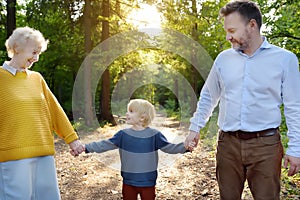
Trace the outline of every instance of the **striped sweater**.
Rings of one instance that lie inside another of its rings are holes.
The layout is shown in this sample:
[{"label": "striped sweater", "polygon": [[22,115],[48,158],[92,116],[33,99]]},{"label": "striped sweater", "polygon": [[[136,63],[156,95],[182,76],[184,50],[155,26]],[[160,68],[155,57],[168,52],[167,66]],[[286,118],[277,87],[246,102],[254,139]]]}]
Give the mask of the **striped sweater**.
[{"label": "striped sweater", "polygon": [[40,156],[53,155],[55,151],[53,134],[54,132],[68,143],[78,139],[77,135],[62,108],[55,97],[49,89],[44,79],[39,73],[28,70],[24,72],[18,72],[14,75],[10,72],[2,67],[0,67],[0,124],[0,162],[30,158]]},{"label": "striped sweater", "polygon": [[166,153],[174,154],[187,152],[183,144],[184,143],[174,144],[168,142],[164,135],[157,130],[148,127],[144,130],[138,131],[131,129],[124,129],[119,131],[111,138],[107,140],[103,140],[98,142],[93,142],[85,145],[86,149],[86,153],[90,153],[95,152],[99,153],[118,148],[121,161],[121,174],[123,178],[123,183],[134,186],[141,187],[146,187],[155,186],[157,177],[158,157],[158,151],[159,149]]}]

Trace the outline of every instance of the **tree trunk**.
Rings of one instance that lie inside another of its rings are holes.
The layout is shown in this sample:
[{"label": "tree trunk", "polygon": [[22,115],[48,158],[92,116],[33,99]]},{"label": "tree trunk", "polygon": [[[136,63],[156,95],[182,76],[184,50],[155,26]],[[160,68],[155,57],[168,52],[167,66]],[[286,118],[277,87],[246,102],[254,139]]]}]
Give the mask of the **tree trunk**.
[{"label": "tree trunk", "polygon": [[[102,76],[101,98],[100,103],[101,101],[101,116],[102,120],[106,120],[114,125],[116,125],[116,123],[111,112],[110,101],[111,100],[110,95],[110,73],[108,69],[105,69],[105,70]],[[103,0],[102,14],[104,19],[103,18],[102,25],[102,36],[101,40],[102,42],[107,39],[109,38],[109,23],[108,19],[110,14],[110,9],[109,0]],[[104,49],[104,51],[105,51],[110,49]]]},{"label": "tree trunk", "polygon": [[14,29],[16,29],[16,0],[7,0],[7,6],[6,4],[7,14],[7,38],[11,35]]},{"label": "tree trunk", "polygon": [[[92,125],[93,117],[92,100],[91,81],[91,65],[88,58],[87,60],[84,64],[86,65],[84,69],[84,99],[85,105],[84,103],[85,109],[85,122],[87,126],[91,126]],[[91,4],[90,0],[85,0],[84,16],[85,38],[85,50],[86,56],[89,54],[92,49],[91,30]]]},{"label": "tree trunk", "polygon": [[[198,77],[197,75],[197,71],[193,65],[191,68],[191,79],[192,83],[191,84],[194,91],[194,93],[198,94],[197,93],[197,81]],[[198,26],[197,28],[197,23],[195,23],[193,28],[192,31],[192,38],[196,41],[198,41],[198,36],[197,32]],[[191,98],[191,113],[192,115],[195,111],[197,106],[197,100],[196,102],[194,98]],[[192,0],[192,9],[193,15],[197,16],[197,9],[196,0]],[[194,51],[191,56],[192,56],[191,59],[193,61],[197,58],[195,58],[196,56]],[[194,63],[196,62],[191,62]]]}]

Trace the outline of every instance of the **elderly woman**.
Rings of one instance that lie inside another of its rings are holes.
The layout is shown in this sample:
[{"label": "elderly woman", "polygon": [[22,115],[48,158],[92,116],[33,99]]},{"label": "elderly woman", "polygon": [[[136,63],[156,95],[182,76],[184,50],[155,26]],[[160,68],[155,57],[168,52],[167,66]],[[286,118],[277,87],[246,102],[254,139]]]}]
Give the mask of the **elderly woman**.
[{"label": "elderly woman", "polygon": [[1,110],[0,115],[0,199],[11,200],[30,200],[34,199],[38,200],[43,199],[56,200],[60,199],[54,157],[55,150],[54,146],[53,131],[65,141],[69,144],[73,154],[77,155],[83,151],[84,147],[78,139],[77,135],[62,108],[55,97],[49,89],[43,77],[37,72],[29,70],[33,63],[38,61],[40,53],[46,50],[48,42],[39,31],[28,27],[17,28],[7,40],[5,44],[11,61],[5,61],[0,69],[0,106]]}]

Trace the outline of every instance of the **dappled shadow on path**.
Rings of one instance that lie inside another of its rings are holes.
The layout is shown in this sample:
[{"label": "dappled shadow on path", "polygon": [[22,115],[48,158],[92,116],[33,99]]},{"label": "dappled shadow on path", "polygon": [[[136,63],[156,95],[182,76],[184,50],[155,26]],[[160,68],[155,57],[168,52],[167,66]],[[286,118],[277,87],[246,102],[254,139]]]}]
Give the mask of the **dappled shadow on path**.
[{"label": "dappled shadow on path", "polygon": [[[119,158],[118,154],[82,154],[78,157],[72,157],[68,151],[68,146],[63,143],[62,140],[57,140],[55,144],[57,153],[55,154],[57,169],[57,173],[62,200],[115,200],[122,199],[121,189],[122,185],[122,178],[118,169],[109,163],[118,163]],[[159,172],[157,181],[156,190],[158,200],[215,200],[219,199],[218,194],[218,189],[215,177],[215,164],[214,153],[207,151],[200,145],[194,152],[170,157],[168,155],[160,154],[160,159]],[[188,132],[186,127],[171,119],[158,116],[152,127],[161,131],[171,142],[176,143],[183,142]],[[81,141],[85,143],[109,138],[120,129],[126,126],[125,124],[114,127],[106,126],[91,133],[80,133]],[[252,199],[247,197],[247,193],[245,199]]]}]

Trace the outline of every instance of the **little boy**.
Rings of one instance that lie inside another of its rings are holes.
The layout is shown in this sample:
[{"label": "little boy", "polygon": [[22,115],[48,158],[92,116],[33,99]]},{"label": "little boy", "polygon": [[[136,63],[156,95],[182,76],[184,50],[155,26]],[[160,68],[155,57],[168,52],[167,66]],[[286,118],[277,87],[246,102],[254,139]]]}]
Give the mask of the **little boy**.
[{"label": "little boy", "polygon": [[85,145],[85,152],[90,153],[95,152],[99,153],[118,148],[121,161],[121,174],[123,178],[123,185],[122,192],[124,200],[136,200],[139,193],[142,200],[155,200],[155,188],[157,176],[158,158],[158,154],[157,150],[159,149],[166,153],[174,154],[187,152],[183,143],[175,144],[168,142],[164,135],[157,130],[153,129],[147,126],[151,123],[155,116],[155,107],[149,102],[142,99],[134,99],[129,102],[126,117],[126,122],[132,127],[118,131],[111,139],[94,142]]}]

